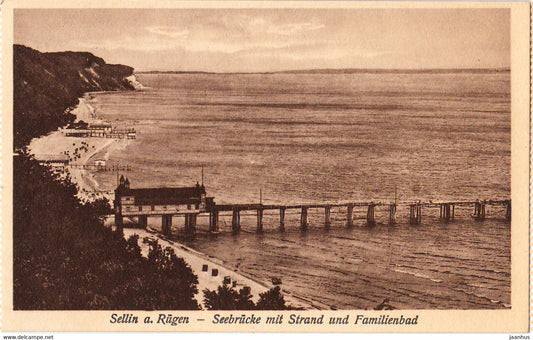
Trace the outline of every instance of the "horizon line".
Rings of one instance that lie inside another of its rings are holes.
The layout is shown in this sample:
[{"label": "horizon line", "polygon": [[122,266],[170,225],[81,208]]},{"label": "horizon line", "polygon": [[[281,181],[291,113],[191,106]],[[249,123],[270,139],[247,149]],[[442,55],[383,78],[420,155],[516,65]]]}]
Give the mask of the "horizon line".
[{"label": "horizon line", "polygon": [[483,67],[475,68],[471,67],[427,68],[324,68],[302,69],[294,69],[271,71],[211,71],[189,70],[144,70],[138,71],[134,70],[134,73],[141,74],[269,74],[292,73],[336,73],[340,74],[345,73],[371,73],[386,72],[409,73],[432,72],[447,72],[451,73],[468,72],[507,72],[511,70],[511,66],[504,66],[502,67]]}]

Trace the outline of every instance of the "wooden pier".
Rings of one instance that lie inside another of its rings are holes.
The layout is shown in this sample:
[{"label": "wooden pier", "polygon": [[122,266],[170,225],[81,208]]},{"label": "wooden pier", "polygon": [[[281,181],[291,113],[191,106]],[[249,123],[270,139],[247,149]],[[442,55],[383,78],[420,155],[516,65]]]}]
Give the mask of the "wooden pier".
[{"label": "wooden pier", "polygon": [[[323,226],[327,231],[332,225],[332,211],[333,207],[341,211],[346,208],[346,227],[350,228],[354,227],[354,219],[366,221],[365,226],[371,227],[377,224],[377,208],[380,207],[380,212],[385,212],[385,217],[380,220],[391,225],[397,224],[397,210],[409,208],[408,223],[414,225],[422,224],[423,211],[433,209],[433,215],[446,223],[451,223],[455,218],[456,207],[461,207],[465,210],[472,209],[470,217],[478,221],[486,219],[486,206],[500,206],[504,208],[505,215],[499,218],[511,219],[511,200],[486,200],[481,201],[429,202],[403,202],[399,203],[367,202],[359,202],[323,204],[294,204],[290,205],[246,204],[228,204],[218,205],[214,204],[205,209],[182,211],[139,211],[124,213],[124,216],[137,218],[138,227],[146,228],[148,216],[160,215],[162,219],[161,228],[164,235],[171,236],[172,216],[184,216],[184,228],[185,234],[190,236],[195,234],[198,216],[209,215],[209,232],[216,233],[220,232],[220,214],[231,218],[231,231],[236,234],[240,232],[242,227],[241,217],[243,212],[248,216],[255,216],[256,220],[255,229],[256,233],[262,233],[264,229],[264,221],[265,211],[279,212],[279,231],[286,231],[286,214],[291,211],[299,214],[299,229],[306,232],[309,227],[309,213],[311,209],[323,211]],[[362,215],[354,217],[354,209]]]},{"label": "wooden pier", "polygon": [[386,202],[361,202],[281,205],[273,204],[233,204],[213,205],[209,211],[209,231],[214,232],[219,231],[219,215],[224,212],[231,212],[231,225],[233,233],[238,233],[241,229],[241,212],[255,212],[257,217],[256,232],[261,233],[263,229],[263,217],[265,211],[279,211],[279,230],[283,232],[286,228],[285,217],[288,210],[296,210],[300,215],[300,228],[303,232],[309,228],[309,209],[324,210],[324,229],[330,229],[332,208],[346,209],[346,227],[353,227],[354,213],[354,207],[366,212],[365,218],[367,227],[376,225],[376,207],[386,207],[388,212],[388,224],[396,224],[396,217],[398,208],[409,207],[409,223],[414,225],[422,223],[422,209],[440,209],[439,219],[445,222],[450,222],[454,220],[456,207],[473,208],[471,216],[477,220],[485,220],[486,206],[505,206],[505,219],[510,220],[511,216],[511,200],[480,200],[476,201],[421,202],[420,202]]},{"label": "wooden pier", "polygon": [[184,227],[186,235],[195,235],[198,216],[209,215],[209,231],[217,234],[220,230],[220,224],[219,220],[221,215],[231,217],[231,229],[233,233],[239,233],[242,227],[241,220],[242,213],[256,217],[255,230],[258,234],[264,231],[264,214],[275,215],[279,212],[279,231],[286,230],[286,215],[291,212],[299,215],[299,230],[308,231],[310,210],[317,210],[323,213],[323,226],[326,230],[332,227],[332,212],[344,214],[343,209],[346,213],[346,228],[354,227],[354,220],[364,220],[367,227],[375,226],[378,222],[393,225],[397,223],[398,210],[409,211],[408,220],[409,224],[417,225],[422,223],[423,213],[447,223],[454,221],[458,206],[464,217],[465,211],[472,211],[467,216],[479,221],[486,219],[488,206],[500,206],[499,211],[504,211],[505,215],[499,217],[511,220],[511,200],[442,201],[386,202],[360,202],[322,203],[288,204],[264,204],[260,203],[240,204],[216,204],[213,197],[206,197],[205,186],[197,184],[193,187],[171,188],[154,188],[134,189],[130,188],[128,179],[121,176],[118,187],[115,191],[115,217],[116,225],[122,227],[124,217],[136,218],[139,227],[145,228],[149,216],[161,216],[161,231],[166,235],[171,236],[172,216],[184,216]]},{"label": "wooden pier", "polygon": [[104,138],[127,139],[136,139],[136,130],[133,128],[122,128],[112,127],[111,124],[94,124],[96,125],[83,126],[79,126],[79,125],[68,127],[62,130],[64,135],[68,137],[95,137]]},{"label": "wooden pier", "polygon": [[84,170],[88,170],[102,172],[115,172],[132,171],[133,167],[130,165],[107,165],[87,164],[71,164],[67,165],[68,168]]}]

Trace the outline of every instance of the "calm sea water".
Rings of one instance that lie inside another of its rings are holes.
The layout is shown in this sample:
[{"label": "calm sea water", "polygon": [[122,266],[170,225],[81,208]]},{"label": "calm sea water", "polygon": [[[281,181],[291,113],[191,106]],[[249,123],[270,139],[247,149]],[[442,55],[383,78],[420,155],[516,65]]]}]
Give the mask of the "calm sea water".
[{"label": "calm sea water", "polygon": [[[352,200],[393,201],[396,188],[399,201],[506,199],[510,197],[510,77],[508,72],[440,74],[302,74],[246,75],[226,74],[139,75],[139,80],[150,89],[136,92],[95,93],[91,102],[99,115],[118,125],[136,127],[138,138],[126,148],[110,154],[109,164],[130,164],[134,169],[127,174],[133,187],[192,185],[201,179],[201,166],[208,194],[214,196],[217,203],[257,203],[261,189],[264,203],[334,202]],[[456,221],[447,224],[438,220],[438,211],[424,209],[422,224],[414,227],[407,223],[408,211],[399,209],[396,226],[387,226],[388,211],[377,209],[378,226],[370,228],[357,218],[355,228],[345,228],[345,210],[332,210],[333,227],[327,232],[323,227],[323,211],[311,211],[309,232],[299,232],[297,213],[287,215],[286,232],[278,232],[278,212],[265,215],[265,233],[255,235],[255,215],[242,216],[243,232],[237,236],[230,233],[231,216],[221,216],[222,234],[215,237],[200,234],[190,245],[205,253],[223,260],[227,265],[265,281],[277,276],[282,279],[284,289],[339,309],[373,308],[387,297],[396,308],[467,309],[508,308],[510,304],[510,224],[503,220],[504,210],[488,207],[488,220],[479,223],[471,218],[472,209],[456,209]],[[115,174],[99,173],[95,176],[104,188],[112,189],[116,181]],[[206,229],[208,218],[199,218],[200,229]],[[355,211],[356,218],[365,215],[365,211]],[[181,222],[176,217],[175,228],[181,228]]]}]

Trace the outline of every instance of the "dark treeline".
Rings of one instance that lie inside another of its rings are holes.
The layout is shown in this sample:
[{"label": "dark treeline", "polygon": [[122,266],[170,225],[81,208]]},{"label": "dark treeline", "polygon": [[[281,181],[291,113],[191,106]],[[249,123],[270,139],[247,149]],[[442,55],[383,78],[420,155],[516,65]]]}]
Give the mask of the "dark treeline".
[{"label": "dark treeline", "polygon": [[33,310],[142,309],[146,310],[165,309],[191,310],[200,308],[193,295],[197,293],[197,277],[183,259],[176,256],[171,248],[162,248],[158,243],[152,243],[148,258],[142,256],[136,236],[125,240],[121,231],[113,231],[103,225],[103,217],[110,209],[106,201],[82,204],[75,196],[77,188],[68,180],[60,180],[36,161],[24,154],[14,157],[14,186],[13,209],[14,219],[13,240],[14,308],[20,310]]},{"label": "dark treeline", "polygon": [[74,120],[74,116],[68,112],[68,108],[76,105],[83,93],[91,91],[132,90],[132,86],[125,78],[133,73],[133,68],[128,66],[106,64],[104,60],[87,52],[65,52],[45,53],[20,45],[14,45],[13,55],[14,105],[14,148],[19,148],[27,144],[31,139],[45,134]]},{"label": "dark treeline", "polygon": [[214,310],[290,310],[294,308],[286,304],[284,297],[281,293],[281,288],[276,286],[268,291],[259,294],[259,299],[257,303],[252,300],[253,296],[250,292],[250,289],[246,287],[242,288],[238,291],[226,284],[224,284],[212,291],[207,289],[203,291],[204,295],[204,304],[207,309]]}]

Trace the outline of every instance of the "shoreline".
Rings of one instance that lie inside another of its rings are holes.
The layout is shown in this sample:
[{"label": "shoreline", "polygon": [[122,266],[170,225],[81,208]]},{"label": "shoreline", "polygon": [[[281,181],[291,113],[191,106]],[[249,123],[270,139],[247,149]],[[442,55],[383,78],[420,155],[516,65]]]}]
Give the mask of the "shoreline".
[{"label": "shoreline", "polygon": [[[203,293],[204,289],[215,290],[223,284],[223,280],[229,278],[229,286],[234,288],[237,291],[246,286],[250,288],[250,292],[253,296],[252,301],[257,302],[260,298],[259,294],[265,292],[274,287],[274,285],[268,285],[243,273],[237,272],[223,264],[221,260],[207,255],[176,241],[167,238],[158,233],[159,231],[149,227],[146,229],[128,228],[124,227],[124,236],[126,239],[135,234],[139,236],[139,244],[143,256],[148,256],[149,246],[144,240],[157,240],[162,247],[170,247],[178,257],[182,257],[198,277],[198,292],[195,297],[202,307],[205,308],[203,304]],[[321,304],[292,294],[281,287],[281,290],[287,305],[298,309],[309,310],[314,310],[327,309],[327,306]],[[217,270],[217,274],[214,277],[213,270]],[[207,266],[206,270],[203,270],[205,266]]]},{"label": "shoreline", "polygon": [[[107,199],[112,202],[112,192],[100,190],[99,185],[91,171],[82,168],[87,165],[90,165],[96,156],[104,152],[110,153],[114,148],[127,145],[130,140],[120,140],[98,137],[89,137],[85,138],[77,137],[68,137],[64,135],[65,128],[59,128],[59,129],[45,136],[33,139],[30,143],[28,147],[29,152],[37,159],[45,159],[49,157],[68,157],[70,166],[66,168],[62,176],[70,176],[71,181],[78,187],[78,197],[85,202],[103,198]],[[95,114],[95,109],[86,101],[89,94],[85,94],[85,96],[79,99],[78,105],[70,112],[76,116],[76,121],[84,120],[87,123],[100,123],[104,120],[98,118]]]},{"label": "shoreline", "polygon": [[[47,135],[33,139],[29,145],[28,150],[37,160],[52,156],[68,155],[71,164],[76,166],[65,169],[65,173],[78,188],[78,196],[81,200],[86,202],[102,198],[113,201],[113,191],[103,191],[99,189],[99,184],[90,170],[83,169],[83,165],[88,165],[100,155],[109,155],[115,148],[127,146],[132,140],[121,140],[97,137],[68,137],[64,135],[64,128],[61,128]],[[259,294],[265,292],[274,287],[244,273],[239,273],[223,265],[221,260],[207,255],[176,241],[168,239],[152,228],[145,229],[138,229],[124,228],[124,237],[127,238],[134,234],[139,234],[139,244],[145,257],[148,253],[148,243],[143,242],[143,238],[156,239],[162,246],[172,248],[178,257],[182,257],[198,277],[198,293],[195,297],[203,308],[203,289],[215,290],[222,284],[225,277],[229,277],[232,284],[237,291],[244,286],[250,287],[255,303],[259,298]],[[79,99],[78,105],[70,112],[76,115],[76,121],[82,120],[87,123],[99,123],[103,121],[95,115],[95,108],[88,103],[91,91]],[[326,305],[297,296],[281,288],[287,304],[299,309],[327,309]],[[212,269],[218,270],[218,274],[213,276]],[[207,265],[207,271],[202,270],[203,265]]]}]

